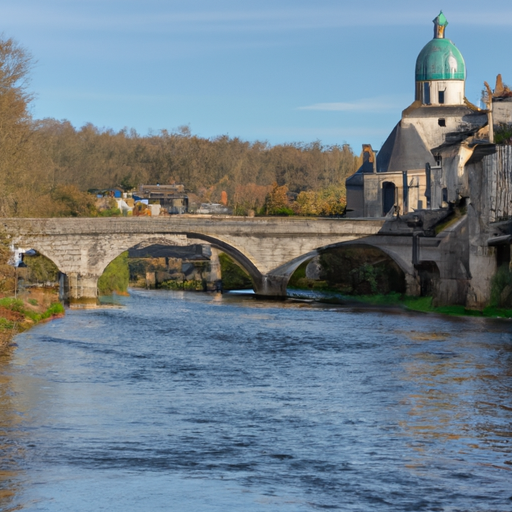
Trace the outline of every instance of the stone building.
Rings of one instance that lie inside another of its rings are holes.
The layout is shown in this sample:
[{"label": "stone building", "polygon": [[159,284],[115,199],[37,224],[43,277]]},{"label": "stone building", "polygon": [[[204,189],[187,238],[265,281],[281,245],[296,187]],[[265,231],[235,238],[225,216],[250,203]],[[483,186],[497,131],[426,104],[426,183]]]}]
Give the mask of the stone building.
[{"label": "stone building", "polygon": [[[347,211],[349,217],[382,217],[388,215],[405,214],[416,210],[445,208],[450,203],[458,203],[467,191],[467,184],[464,174],[464,165],[471,152],[469,148],[477,143],[489,143],[488,126],[489,112],[470,103],[465,96],[466,68],[464,58],[453,42],[444,36],[448,22],[442,11],[434,20],[434,38],[426,44],[417,57],[415,69],[415,101],[402,112],[401,120],[396,125],[377,154],[369,145],[363,145],[363,164],[357,172],[346,180],[347,192]],[[511,111],[501,107],[500,119],[494,119],[495,123],[511,115]]]},{"label": "stone building", "polygon": [[166,185],[155,184],[157,185],[140,185],[138,193],[132,195],[136,200],[145,199],[151,202],[158,202],[162,208],[166,210],[170,214],[183,214],[188,212],[188,206],[189,204],[188,197],[185,193],[185,186],[180,184]]},{"label": "stone building", "polygon": [[[471,308],[483,308],[490,302],[492,279],[499,267],[507,265],[511,269],[512,216],[512,92],[498,75],[494,92],[486,82],[485,110],[474,105],[465,98],[466,65],[460,51],[445,35],[448,23],[442,12],[434,19],[434,38],[426,44],[417,57],[415,71],[415,101],[402,112],[401,118],[378,153],[368,145],[363,145],[363,163],[356,173],[347,179],[347,217],[388,217],[379,235],[392,234],[412,237],[412,263],[423,289],[423,284],[431,291],[437,304],[463,304]],[[512,284],[501,292],[501,303],[512,303]]]}]

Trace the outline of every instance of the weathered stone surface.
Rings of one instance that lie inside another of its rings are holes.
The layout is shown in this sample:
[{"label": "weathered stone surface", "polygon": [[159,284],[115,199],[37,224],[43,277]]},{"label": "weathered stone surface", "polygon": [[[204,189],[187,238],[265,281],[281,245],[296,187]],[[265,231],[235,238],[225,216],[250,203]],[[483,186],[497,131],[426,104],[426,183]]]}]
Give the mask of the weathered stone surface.
[{"label": "weathered stone surface", "polygon": [[252,277],[258,294],[272,296],[285,295],[286,284],[290,276],[300,263],[316,255],[318,249],[341,242],[355,240],[376,234],[384,224],[382,219],[353,219],[263,218],[188,216],[183,215],[178,217],[150,218],[2,219],[2,226],[17,245],[33,248],[53,261],[68,278],[68,298],[77,300],[87,296],[92,299],[96,297],[93,283],[101,274],[110,261],[133,246],[143,243],[162,243],[184,245],[206,241],[228,254],[240,263]]}]

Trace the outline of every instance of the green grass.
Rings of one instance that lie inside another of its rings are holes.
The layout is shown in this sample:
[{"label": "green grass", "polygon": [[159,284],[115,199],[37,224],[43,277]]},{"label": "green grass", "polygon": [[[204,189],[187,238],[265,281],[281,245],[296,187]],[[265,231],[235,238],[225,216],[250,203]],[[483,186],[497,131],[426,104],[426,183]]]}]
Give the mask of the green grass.
[{"label": "green grass", "polygon": [[23,301],[21,299],[17,299],[9,297],[5,297],[5,298],[0,299],[0,306],[1,306],[16,312],[23,313],[25,312],[24,305]]},{"label": "green grass", "polygon": [[[60,302],[54,303],[45,311],[41,313],[35,312],[25,308],[23,301],[20,299],[8,298],[0,299],[0,306],[15,312],[22,314],[25,318],[25,320],[30,320],[35,324],[41,321],[56,315],[60,315],[64,313],[64,307]],[[0,317],[0,330],[13,329],[15,322],[7,320],[6,318]]]},{"label": "green grass", "polygon": [[355,300],[374,305],[402,306],[409,310],[414,311],[428,313],[434,313],[455,316],[466,316],[496,318],[512,318],[512,310],[493,306],[489,306],[482,311],[469,309],[461,305],[442,306],[434,307],[432,304],[432,297],[419,297],[403,296],[399,294],[388,294],[390,295],[359,296],[353,297]]},{"label": "green grass", "polygon": [[128,288],[130,273],[128,263],[128,252],[124,252],[112,261],[111,261],[98,281],[98,289],[101,295],[110,295],[115,292],[126,293]]},{"label": "green grass", "polygon": [[374,306],[389,306],[402,307],[411,311],[440,314],[452,316],[467,316],[491,318],[512,318],[512,309],[501,308],[493,306],[489,306],[482,311],[468,309],[461,305],[443,306],[436,307],[432,305],[432,297],[421,297],[405,296],[398,293],[393,293],[385,295],[380,294],[370,295],[344,295],[337,293],[335,297],[326,297],[321,299],[322,302],[333,302],[353,301]]},{"label": "green grass", "polygon": [[0,331],[9,330],[13,329],[15,324],[15,323],[6,319],[7,318],[0,317]]}]

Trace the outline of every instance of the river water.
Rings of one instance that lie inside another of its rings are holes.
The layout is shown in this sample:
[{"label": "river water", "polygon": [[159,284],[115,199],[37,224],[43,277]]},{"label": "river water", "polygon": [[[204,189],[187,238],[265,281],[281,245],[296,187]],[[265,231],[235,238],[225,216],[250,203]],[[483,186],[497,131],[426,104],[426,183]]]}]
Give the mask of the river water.
[{"label": "river water", "polygon": [[508,511],[512,510],[512,324],[507,321],[444,318],[439,316],[302,303],[262,301],[250,296],[133,290],[122,308],[67,312],[66,317],[37,327],[16,337],[17,346],[0,358],[0,510],[70,512],[219,511]]}]

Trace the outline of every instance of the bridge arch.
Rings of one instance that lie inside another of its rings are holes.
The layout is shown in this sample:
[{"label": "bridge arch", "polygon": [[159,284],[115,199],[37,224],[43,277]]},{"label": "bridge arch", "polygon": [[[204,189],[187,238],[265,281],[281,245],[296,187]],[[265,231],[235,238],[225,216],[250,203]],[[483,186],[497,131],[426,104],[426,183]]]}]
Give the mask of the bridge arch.
[{"label": "bridge arch", "polygon": [[415,270],[413,264],[407,261],[399,254],[397,252],[386,245],[380,243],[372,237],[367,239],[362,238],[357,240],[342,242],[330,245],[322,249],[354,246],[365,246],[374,248],[380,250],[388,256],[398,265],[405,275],[415,275]]},{"label": "bridge arch", "polygon": [[[200,233],[187,232],[187,233],[172,234],[166,235],[142,235],[138,236],[136,241],[132,238],[124,243],[116,245],[115,249],[113,248],[98,267],[99,275],[101,275],[110,262],[124,252],[141,243],[146,242],[152,244],[161,243],[180,246],[196,244],[201,241],[206,242],[215,248],[220,250],[229,256],[242,268],[248,273],[256,289],[261,282],[264,276],[256,266],[243,252],[233,245],[218,238]],[[188,243],[184,243],[168,244],[173,241],[183,242],[184,238],[176,240],[176,236],[185,237]]]},{"label": "bridge arch", "polygon": [[275,274],[281,276],[285,281],[285,289],[289,280],[297,268],[304,262],[313,258],[330,249],[335,249],[345,247],[368,247],[376,249],[380,251],[390,258],[399,268],[403,272],[405,279],[406,292],[409,296],[418,294],[420,285],[418,274],[413,264],[404,259],[399,253],[386,245],[374,237],[368,237],[355,240],[343,241],[319,247],[291,260],[272,271],[271,274]]}]

